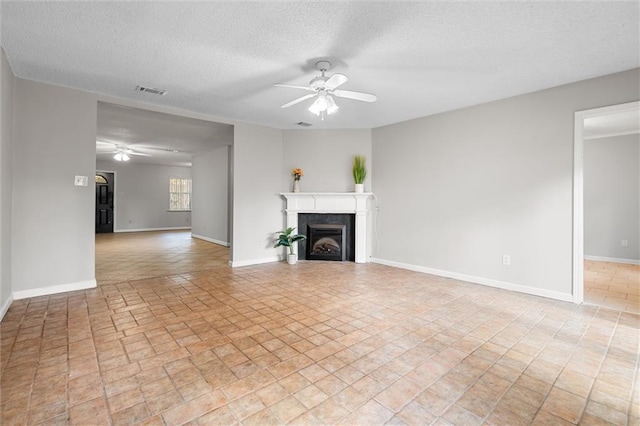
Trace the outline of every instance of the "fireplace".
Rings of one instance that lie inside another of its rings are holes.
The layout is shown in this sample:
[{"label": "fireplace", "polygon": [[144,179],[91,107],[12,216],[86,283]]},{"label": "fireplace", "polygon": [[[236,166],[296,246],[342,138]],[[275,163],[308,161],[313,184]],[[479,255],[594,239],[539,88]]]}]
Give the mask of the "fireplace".
[{"label": "fireplace", "polygon": [[300,260],[320,260],[355,261],[355,215],[351,214],[319,213],[300,213],[298,216],[298,232],[302,234],[306,235],[307,239],[300,242],[299,245],[298,255]]},{"label": "fireplace", "polygon": [[[369,201],[373,194],[369,193],[349,193],[332,192],[316,193],[281,193],[286,201],[285,207],[286,227],[295,227],[297,232],[308,236],[308,224],[331,225],[345,225],[346,243],[346,248],[341,248],[345,255],[345,260],[360,263],[365,263],[369,261],[371,247],[370,238],[370,216]],[[294,250],[301,260],[306,259],[308,240],[302,240]]]},{"label": "fireplace", "polygon": [[308,238],[306,258],[309,260],[329,260],[346,261],[346,246],[347,244],[346,225],[334,224],[311,224],[307,226],[307,240]]}]

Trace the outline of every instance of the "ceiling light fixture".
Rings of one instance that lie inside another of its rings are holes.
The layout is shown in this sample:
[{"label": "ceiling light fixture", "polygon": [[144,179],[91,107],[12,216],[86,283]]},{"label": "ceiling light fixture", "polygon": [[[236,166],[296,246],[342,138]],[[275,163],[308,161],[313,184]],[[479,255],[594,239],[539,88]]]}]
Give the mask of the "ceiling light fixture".
[{"label": "ceiling light fixture", "polygon": [[311,112],[317,116],[321,116],[322,120],[324,120],[324,113],[331,115],[338,111],[339,107],[335,102],[332,96],[328,95],[325,90],[319,90],[317,98],[308,109]]},{"label": "ceiling light fixture", "polygon": [[129,161],[130,159],[129,154],[128,156],[126,152],[119,150],[121,151],[116,152],[113,158],[117,161]]}]

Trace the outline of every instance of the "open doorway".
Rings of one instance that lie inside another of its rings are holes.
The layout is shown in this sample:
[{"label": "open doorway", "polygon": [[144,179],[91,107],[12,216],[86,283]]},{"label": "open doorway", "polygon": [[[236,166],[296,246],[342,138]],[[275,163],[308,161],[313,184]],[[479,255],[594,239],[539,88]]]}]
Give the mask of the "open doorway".
[{"label": "open doorway", "polygon": [[640,297],[639,293],[640,270],[640,101],[577,112],[575,116],[574,167],[574,199],[573,296],[576,303],[588,303],[628,312],[640,313]]},{"label": "open doorway", "polygon": [[[106,182],[113,181],[112,177],[97,171],[106,170],[117,174],[117,190],[109,195],[108,183],[96,184],[97,219],[103,232],[96,235],[96,279],[99,284],[162,276],[205,269],[228,261],[230,192],[229,159],[233,137],[233,125],[102,102],[98,102],[96,142],[96,175]],[[115,206],[109,215],[109,200]],[[206,245],[217,245],[210,249]]]}]

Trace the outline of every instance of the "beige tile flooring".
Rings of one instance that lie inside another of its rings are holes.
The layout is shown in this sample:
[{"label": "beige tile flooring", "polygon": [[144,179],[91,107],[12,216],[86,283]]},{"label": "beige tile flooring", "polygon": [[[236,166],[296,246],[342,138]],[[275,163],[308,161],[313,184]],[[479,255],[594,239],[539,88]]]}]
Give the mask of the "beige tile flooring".
[{"label": "beige tile flooring", "polygon": [[0,326],[2,424],[303,424],[457,424],[461,425],[574,424],[640,424],[638,355],[640,316],[595,306],[581,306],[373,264],[359,265],[347,262],[302,262],[294,266],[281,263],[234,269],[220,265],[204,270],[112,284],[103,283],[96,289],[15,301]]},{"label": "beige tile flooring", "polygon": [[99,284],[113,283],[199,271],[227,265],[229,260],[229,250],[222,246],[190,237],[190,231],[163,231],[161,232],[151,232],[96,234],[96,278]]},{"label": "beige tile flooring", "polygon": [[590,303],[632,313],[640,314],[640,265],[634,265],[599,261],[585,260],[584,285],[584,299],[585,303]]}]

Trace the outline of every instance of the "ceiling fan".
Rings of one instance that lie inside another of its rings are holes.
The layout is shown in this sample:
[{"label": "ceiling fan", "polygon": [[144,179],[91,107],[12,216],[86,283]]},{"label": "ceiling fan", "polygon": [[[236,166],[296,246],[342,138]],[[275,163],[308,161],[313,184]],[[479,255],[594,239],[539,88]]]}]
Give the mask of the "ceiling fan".
[{"label": "ceiling fan", "polygon": [[135,150],[113,143],[109,142],[97,141],[97,145],[109,145],[116,148],[110,151],[99,151],[102,153],[114,154],[113,157],[116,161],[129,161],[131,156],[142,156],[151,157],[151,155],[134,151]]},{"label": "ceiling fan", "polygon": [[339,108],[332,96],[349,99],[367,102],[374,102],[378,99],[374,94],[336,89],[340,86],[347,82],[349,79],[345,74],[336,73],[328,77],[324,74],[332,67],[330,61],[320,61],[316,63],[316,67],[322,74],[314,78],[309,82],[309,86],[303,86],[283,84],[276,84],[274,86],[301,89],[312,92],[314,92],[298,98],[281,106],[281,108],[287,108],[311,98],[316,98],[308,110],[323,119],[325,113],[330,115],[338,111]]}]

